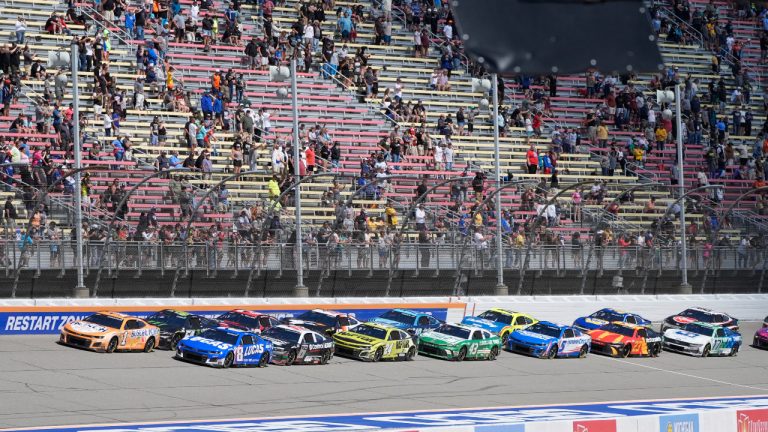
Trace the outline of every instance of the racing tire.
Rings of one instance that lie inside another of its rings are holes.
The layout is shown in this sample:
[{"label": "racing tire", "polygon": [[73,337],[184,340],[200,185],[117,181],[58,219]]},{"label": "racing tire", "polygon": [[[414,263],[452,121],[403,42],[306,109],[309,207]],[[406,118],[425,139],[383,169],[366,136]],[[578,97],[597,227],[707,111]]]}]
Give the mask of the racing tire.
[{"label": "racing tire", "polygon": [[295,350],[291,350],[288,355],[285,365],[288,366],[292,365],[296,360],[297,358],[297,354]]},{"label": "racing tire", "polygon": [[406,354],[405,359],[407,361],[412,361],[415,359],[417,352],[415,347],[411,347]]},{"label": "racing tire", "polygon": [[579,352],[579,358],[584,358],[586,357],[589,350],[590,349],[586,346],[588,345],[582,345]]},{"label": "racing tire", "polygon": [[107,353],[113,353],[117,349],[118,343],[118,339],[117,337],[113,337],[109,342],[105,351]]},{"label": "racing tire", "polygon": [[498,346],[494,346],[490,351],[488,358],[489,361],[495,361],[499,354],[499,348]]},{"label": "racing tire", "polygon": [[224,368],[228,368],[232,366],[234,362],[234,354],[233,352],[229,352],[225,358],[223,363],[222,366]]},{"label": "racing tire", "polygon": [[732,349],[730,353],[729,352],[729,357],[733,357],[737,355],[739,350],[740,346],[739,344],[736,344]]},{"label": "racing tire", "polygon": [[171,350],[175,350],[179,346],[178,345],[183,338],[183,334],[175,334],[171,340],[169,349]]},{"label": "racing tire", "polygon": [[626,344],[619,354],[620,357],[625,358],[629,357],[629,356],[631,352],[631,346]]},{"label": "racing tire", "polygon": [[319,365],[320,364],[322,365],[326,365],[329,361],[331,357],[331,353],[330,351],[326,351],[326,352],[322,354]]},{"label": "racing tire", "polygon": [[660,354],[661,350],[661,346],[658,344],[654,344],[649,351],[650,356],[653,357],[658,357]]},{"label": "racing tire", "polygon": [[500,335],[502,345],[506,345],[508,341],[509,337],[509,332],[505,332]]},{"label": "racing tire", "polygon": [[373,358],[372,359],[373,362],[377,362],[381,360],[383,356],[383,349],[384,348],[380,347],[375,351]]},{"label": "racing tire", "polygon": [[708,343],[703,349],[701,357],[703,357],[704,358],[709,356],[711,349],[710,345]]},{"label": "racing tire", "polygon": [[463,361],[466,357],[467,353],[467,349],[466,347],[462,347],[457,355],[455,359],[458,363],[459,362]]},{"label": "racing tire", "polygon": [[264,352],[260,358],[259,362],[258,363],[258,367],[261,368],[267,367],[269,363],[270,359],[270,355],[268,352]]},{"label": "racing tire", "polygon": [[557,357],[558,350],[558,346],[556,344],[551,347],[550,348],[547,353],[546,356],[547,359],[553,359]]},{"label": "racing tire", "polygon": [[155,339],[154,337],[150,337],[145,344],[144,349],[143,347],[143,352],[147,353],[152,351],[155,347]]}]

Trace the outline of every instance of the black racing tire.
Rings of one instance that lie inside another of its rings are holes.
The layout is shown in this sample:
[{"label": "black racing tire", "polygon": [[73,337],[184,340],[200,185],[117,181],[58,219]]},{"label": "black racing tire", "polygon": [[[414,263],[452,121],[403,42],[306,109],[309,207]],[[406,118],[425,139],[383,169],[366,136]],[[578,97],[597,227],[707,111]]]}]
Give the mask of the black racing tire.
[{"label": "black racing tire", "polygon": [[579,358],[584,358],[586,357],[589,350],[588,346],[586,344],[581,346],[579,353]]},{"label": "black racing tire", "polygon": [[288,356],[286,360],[285,365],[288,366],[293,365],[297,358],[297,353],[295,350],[291,350],[288,354]]},{"label": "black racing tire", "polygon": [[554,345],[552,345],[548,351],[547,350],[546,357],[548,359],[555,359],[557,356],[558,351],[558,347],[555,343]]},{"label": "black racing tire", "polygon": [[229,352],[226,356],[223,363],[222,367],[225,368],[229,368],[233,365],[234,361],[234,354],[233,352]]},{"label": "black racing tire", "polygon": [[320,362],[321,365],[326,365],[329,361],[332,356],[331,353],[330,349],[329,351],[324,352],[321,357]]},{"label": "black racing tire", "polygon": [[660,344],[656,344],[652,345],[649,351],[649,353],[651,357],[657,357],[659,356],[661,351],[661,347]]},{"label": "black racing tire", "polygon": [[467,349],[465,346],[461,348],[459,352],[455,358],[456,361],[459,362],[463,361],[466,357],[467,353]]},{"label": "black racing tire", "polygon": [[502,345],[506,345],[508,341],[509,337],[509,332],[507,331],[508,332],[503,332],[500,336],[502,344]]},{"label": "black racing tire", "polygon": [[171,338],[169,349],[172,350],[176,350],[177,347],[181,340],[183,339],[184,335],[177,333]]},{"label": "black racing tire", "polygon": [[631,345],[625,345],[619,354],[619,357],[626,358],[630,356],[631,350]]},{"label": "black racing tire", "polygon": [[490,351],[488,358],[488,360],[493,361],[498,357],[500,351],[498,346],[493,346]]},{"label": "black racing tire", "polygon": [[116,351],[119,342],[117,337],[113,337],[109,342],[106,348],[105,352],[108,353],[112,353]]},{"label": "black racing tire", "polygon": [[415,359],[417,352],[416,348],[414,347],[410,347],[406,354],[405,359],[407,361],[412,361]]},{"label": "black racing tire", "polygon": [[711,348],[709,344],[707,344],[704,348],[702,352],[702,356],[700,357],[708,357],[710,354]]},{"label": "black racing tire", "polygon": [[378,347],[374,354],[374,355],[372,359],[373,362],[377,362],[381,360],[383,356],[383,347]]},{"label": "black racing tire", "polygon": [[736,344],[732,349],[730,353],[729,354],[730,357],[733,357],[737,355],[739,351],[740,345],[738,344]]},{"label": "black racing tire", "polygon": [[269,352],[264,352],[260,358],[258,365],[259,368],[263,368],[268,366],[270,360],[270,356]]},{"label": "black racing tire", "polygon": [[155,347],[155,339],[154,337],[150,337],[146,342],[144,348],[143,347],[143,352],[147,353],[152,351]]}]

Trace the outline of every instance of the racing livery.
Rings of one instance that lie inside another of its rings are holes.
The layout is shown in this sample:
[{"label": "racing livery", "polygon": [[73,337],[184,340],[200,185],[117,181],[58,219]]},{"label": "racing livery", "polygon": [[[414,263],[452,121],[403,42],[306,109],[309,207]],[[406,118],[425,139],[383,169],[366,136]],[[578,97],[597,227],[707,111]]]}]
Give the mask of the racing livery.
[{"label": "racing livery", "polygon": [[115,312],[99,312],[82,320],[69,323],[62,328],[59,341],[60,343],[101,352],[111,353],[115,351],[152,351],[156,345],[160,332],[159,328],[139,318]]},{"label": "racing livery", "polygon": [[592,339],[590,351],[594,353],[599,353],[608,355],[613,357],[646,356],[654,357],[658,356],[661,350],[661,335],[650,329],[643,326],[630,324],[623,322],[614,322],[593,330],[587,333]]},{"label": "racing livery", "polygon": [[493,308],[475,317],[471,316],[464,318],[461,323],[469,326],[482,328],[500,336],[503,344],[506,344],[508,338],[510,333],[516,330],[525,328],[539,321],[526,314],[498,308]]},{"label": "racing livery", "polygon": [[586,357],[591,345],[591,338],[574,327],[559,325],[551,322],[541,321],[525,329],[513,331],[505,347],[510,351],[530,355],[535,357],[552,359],[558,357]]},{"label": "racing livery", "polygon": [[763,322],[763,326],[764,328],[768,328],[768,317],[767,315]]},{"label": "racing livery", "polygon": [[302,326],[319,333],[331,335],[339,331],[351,330],[361,323],[352,316],[348,314],[330,310],[315,309],[303,313],[295,317],[286,317],[281,320],[282,324]]},{"label": "racing livery", "polygon": [[332,358],[334,350],[334,342],[330,338],[305,328],[297,326],[278,325],[265,330],[262,334],[263,338],[273,343],[272,363],[281,365],[304,364],[325,364]]},{"label": "racing livery", "polygon": [[768,326],[762,328],[757,330],[754,336],[752,347],[759,348],[768,349]]},{"label": "racing livery", "polygon": [[157,348],[164,349],[175,350],[178,342],[186,336],[196,335],[209,328],[213,328],[218,327],[218,323],[213,320],[200,316],[181,311],[165,309],[147,318],[146,321],[160,329],[159,339],[157,342]]},{"label": "racing livery", "polygon": [[413,340],[413,336],[402,330],[374,323],[364,323],[351,330],[338,332],[333,335],[336,354],[374,362],[384,359],[390,359],[413,360],[417,352],[417,348]]},{"label": "racing livery", "polygon": [[371,322],[389,326],[404,330],[412,334],[420,334],[428,330],[435,329],[443,323],[429,314],[405,309],[392,309],[379,316],[368,321]]},{"label": "racing livery", "polygon": [[665,331],[663,337],[663,348],[667,350],[695,356],[706,357],[713,355],[727,355],[731,356],[735,355],[738,351],[742,342],[742,339],[740,334],[728,328],[707,323],[695,322],[686,325],[681,329],[671,328]]},{"label": "racing livery", "polygon": [[269,362],[273,349],[273,343],[261,338],[258,334],[225,327],[206,330],[199,335],[186,337],[179,342],[176,351],[175,358],[194,363],[224,368],[235,366],[254,366],[265,367]]},{"label": "racing livery", "polygon": [[644,318],[639,315],[611,308],[604,308],[595,312],[588,316],[577,318],[572,325],[585,333],[613,322],[621,322],[648,327],[652,324],[650,320]]},{"label": "racing livery", "polygon": [[423,333],[419,338],[418,345],[419,354],[451,360],[460,361],[467,359],[480,359],[495,360],[501,350],[501,341],[500,337],[478,327],[471,327],[460,324],[443,324],[437,329]]},{"label": "racing livery", "polygon": [[671,328],[681,328],[690,323],[699,322],[712,324],[718,326],[726,327],[737,332],[739,328],[738,320],[724,313],[717,312],[704,308],[696,307],[687,309],[675,315],[668,317],[662,322],[661,329],[662,333]]},{"label": "racing livery", "polygon": [[272,316],[258,312],[246,310],[236,309],[225,313],[216,318],[221,327],[228,327],[245,331],[249,331],[259,333],[264,330],[279,324],[278,319]]}]

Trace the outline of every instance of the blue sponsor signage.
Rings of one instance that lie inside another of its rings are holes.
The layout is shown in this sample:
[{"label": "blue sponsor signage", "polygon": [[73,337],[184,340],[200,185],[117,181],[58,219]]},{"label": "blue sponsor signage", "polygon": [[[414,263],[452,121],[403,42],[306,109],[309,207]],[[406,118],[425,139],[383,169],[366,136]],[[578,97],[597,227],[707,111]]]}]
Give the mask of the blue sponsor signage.
[{"label": "blue sponsor signage", "polygon": [[670,415],[659,416],[659,432],[699,432],[699,416],[695,413],[688,414]]},{"label": "blue sponsor signage", "polygon": [[512,424],[510,425],[483,425],[474,427],[475,432],[525,432],[525,424]]}]

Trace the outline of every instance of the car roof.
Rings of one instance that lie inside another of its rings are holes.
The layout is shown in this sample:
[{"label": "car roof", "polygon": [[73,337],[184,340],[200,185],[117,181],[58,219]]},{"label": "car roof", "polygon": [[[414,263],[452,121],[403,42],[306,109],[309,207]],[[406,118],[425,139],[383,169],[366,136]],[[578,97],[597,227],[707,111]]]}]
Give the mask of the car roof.
[{"label": "car roof", "polygon": [[712,309],[701,307],[689,307],[691,308],[686,308],[683,312],[685,311],[692,310],[708,313],[712,314],[717,313],[712,310]]},{"label": "car roof", "polygon": [[465,324],[459,323],[445,323],[448,325],[459,328],[471,331],[479,330],[482,331],[488,331],[476,326],[470,326]]},{"label": "car roof", "polygon": [[255,335],[255,333],[247,331],[232,328],[228,327],[216,327],[215,330],[221,331],[234,336],[245,335]]},{"label": "car roof", "polygon": [[386,325],[381,324],[372,322],[367,322],[360,325],[362,325],[367,326],[380,329],[383,330],[398,330],[394,327],[393,327]]},{"label": "car roof", "polygon": [[631,329],[635,329],[644,328],[646,327],[636,324],[628,323],[621,321],[613,321],[609,324],[612,324],[623,327]]},{"label": "car roof", "polygon": [[224,313],[235,313],[240,314],[251,317],[256,318],[266,315],[266,314],[260,312],[248,310],[239,309],[235,309]]},{"label": "car roof", "polygon": [[551,327],[555,327],[562,330],[569,328],[571,327],[566,325],[562,325],[549,321],[540,321],[536,324],[540,324],[545,325]]},{"label": "car roof", "polygon": [[488,310],[496,312],[506,315],[511,315],[509,316],[521,314],[523,313],[513,311],[511,310],[500,308],[492,308]]},{"label": "car roof", "polygon": [[405,309],[396,308],[392,311],[396,311],[406,315],[413,316],[425,315],[425,313],[414,311],[415,310]]},{"label": "car roof", "polygon": [[177,314],[176,315],[185,317],[187,316],[194,315],[188,312],[172,309],[164,309],[156,313],[164,312],[167,313]]},{"label": "car roof", "polygon": [[313,309],[312,312],[314,312],[324,314],[330,316],[336,317],[341,315],[342,316],[350,315],[348,313],[344,313],[337,311],[333,310],[319,309]]},{"label": "car roof", "polygon": [[608,312],[612,312],[621,315],[630,315],[630,314],[622,310],[610,307],[606,307],[608,308],[603,308],[595,312],[595,313],[604,311]]},{"label": "car roof", "polygon": [[306,333],[316,333],[304,327],[296,325],[279,325],[275,328],[280,328],[286,330],[302,334],[302,335]]},{"label": "car roof", "polygon": [[109,311],[100,311],[93,313],[95,314],[99,314],[108,316],[120,319],[125,319],[130,318],[139,319],[141,318],[131,316],[117,312]]}]

